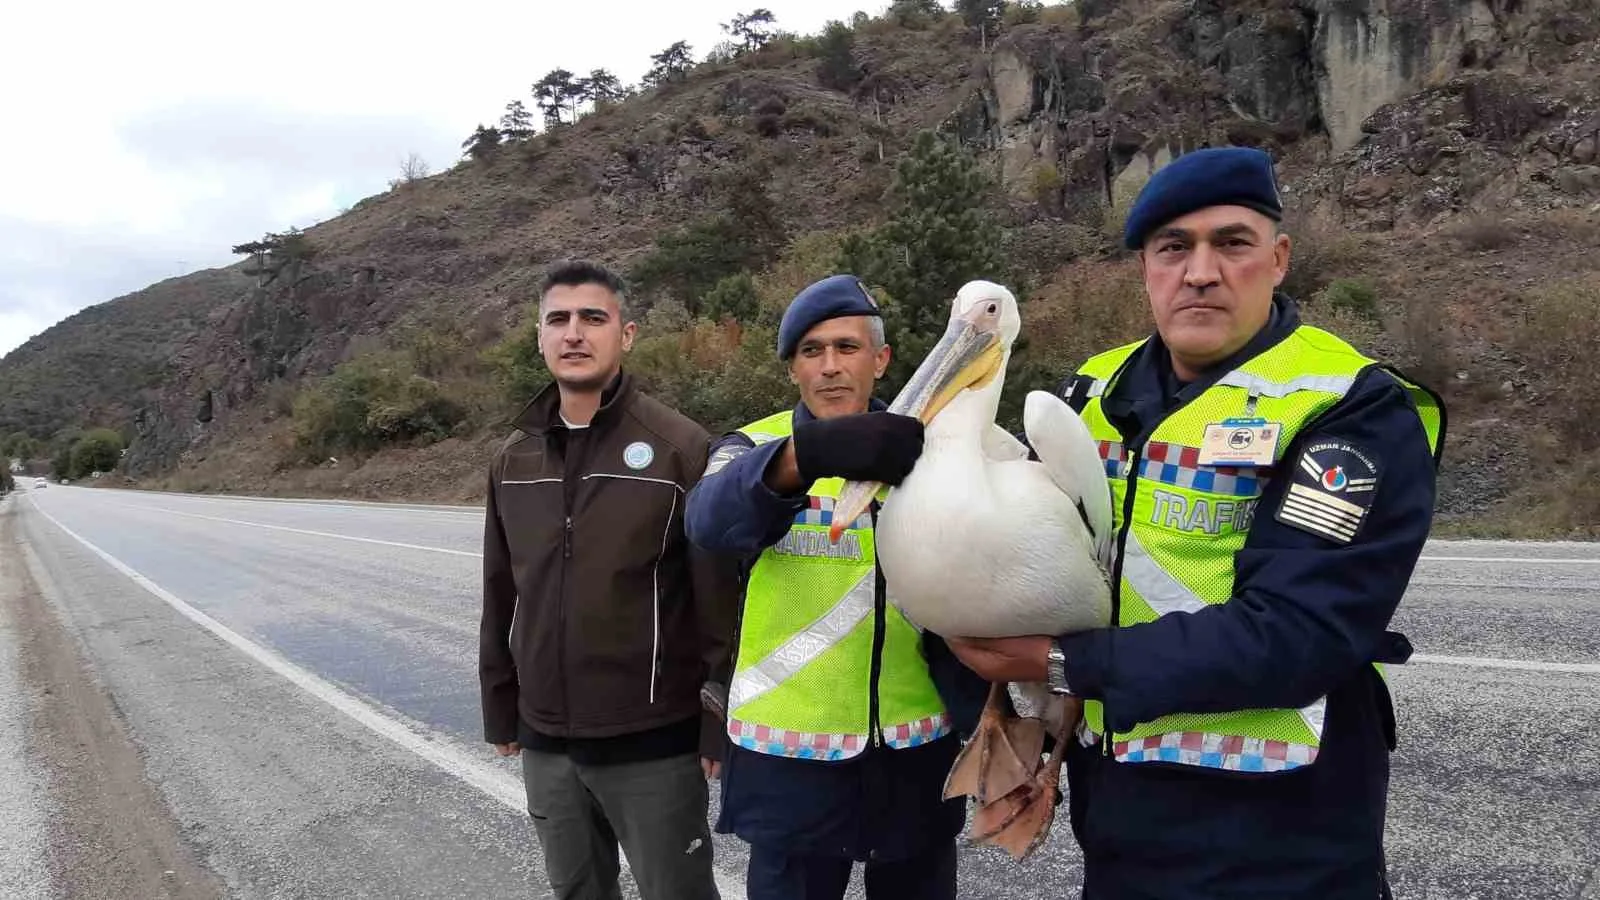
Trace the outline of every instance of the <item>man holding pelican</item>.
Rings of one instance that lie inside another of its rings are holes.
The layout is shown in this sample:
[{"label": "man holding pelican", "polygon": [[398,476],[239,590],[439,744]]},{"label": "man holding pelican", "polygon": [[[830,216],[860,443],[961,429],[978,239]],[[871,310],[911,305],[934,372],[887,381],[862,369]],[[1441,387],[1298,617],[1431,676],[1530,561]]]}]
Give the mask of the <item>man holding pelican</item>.
[{"label": "man holding pelican", "polygon": [[[995,683],[1037,683],[1083,704],[1082,723],[1066,750],[1072,829],[1084,852],[1086,898],[1272,897],[1369,899],[1389,896],[1382,831],[1395,723],[1382,665],[1409,657],[1406,638],[1386,630],[1429,532],[1445,410],[1436,394],[1300,318],[1294,301],[1276,291],[1288,269],[1292,240],[1279,228],[1283,210],[1271,159],[1259,150],[1229,147],[1193,151],[1159,170],[1140,193],[1127,220],[1123,242],[1137,254],[1157,331],[1148,338],[1090,358],[1061,388],[1099,456],[1111,502],[1109,530],[1083,518],[1108,573],[1109,624],[1041,634],[995,627],[982,639],[949,635],[949,645],[970,669]],[[952,566],[940,530],[909,510],[961,511],[945,502],[952,491],[965,492],[962,507],[983,507],[984,492],[966,490],[942,449],[934,467],[935,431],[966,394],[993,390],[993,361],[982,343],[1009,345],[1016,331],[988,323],[958,297],[950,331],[967,337],[940,347],[918,372],[943,373],[933,391],[946,413],[916,402],[905,409],[927,423],[923,455],[882,507],[879,544],[892,589],[937,597],[932,575]],[[1031,763],[1003,779],[992,828],[1040,819]],[[1037,740],[1009,732],[985,744],[985,761],[1001,749],[1037,763]],[[990,509],[990,525],[1026,539],[1030,522],[1007,523]],[[1061,566],[1083,566],[1082,540],[1059,551]],[[851,484],[839,504],[845,516],[863,492]],[[924,468],[938,468],[944,489],[920,478]],[[1062,605],[1093,606],[1075,590]],[[1050,405],[1028,398],[1043,424]],[[905,447],[884,447],[900,469]]]},{"label": "man holding pelican", "polygon": [[857,278],[839,274],[811,285],[796,295],[781,321],[777,349],[801,395],[798,405],[745,426],[714,445],[705,475],[687,498],[686,530],[693,543],[744,559],[746,584],[733,678],[724,704],[731,747],[725,764],[719,832],[736,834],[751,845],[747,887],[750,900],[836,900],[843,897],[854,861],[864,861],[867,897],[942,900],[955,897],[956,844],[966,809],[960,799],[944,800],[942,786],[959,749],[956,720],[972,718],[986,686],[957,662],[939,637],[921,632],[888,601],[876,561],[872,512],[853,518],[830,540],[833,504],[845,479],[897,485],[915,462],[923,440],[920,420],[888,413],[872,391],[891,361],[878,306]]}]

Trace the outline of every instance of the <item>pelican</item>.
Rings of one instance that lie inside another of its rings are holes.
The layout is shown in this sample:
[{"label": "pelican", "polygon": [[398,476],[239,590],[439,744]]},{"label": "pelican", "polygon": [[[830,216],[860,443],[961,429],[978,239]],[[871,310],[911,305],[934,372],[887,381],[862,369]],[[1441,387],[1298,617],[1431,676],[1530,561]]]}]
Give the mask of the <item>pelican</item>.
[{"label": "pelican", "polygon": [[[949,637],[998,637],[1037,634],[1057,635],[1110,624],[1110,591],[1105,571],[1112,541],[1111,500],[1097,446],[1077,414],[1054,394],[1035,390],[1025,397],[1024,429],[1039,461],[1030,461],[1027,447],[995,423],[1007,361],[1021,325],[1017,300],[1005,286],[973,280],[957,292],[945,334],[890,406],[892,412],[919,417],[926,426],[924,451],[903,483],[885,496],[878,516],[875,540],[889,598],[914,625]],[[1046,685],[992,685],[979,726],[959,756],[946,782],[945,797],[973,796],[980,805],[969,831],[972,840],[999,845],[1021,860],[1042,844],[1054,816],[1064,746],[1081,713],[1081,706],[1049,694]],[[883,485],[852,481],[842,489],[833,518],[832,539],[868,507]],[[1014,719],[1001,712],[1003,692],[1028,716]],[[1041,765],[1045,728],[1057,739],[1048,763]]]}]

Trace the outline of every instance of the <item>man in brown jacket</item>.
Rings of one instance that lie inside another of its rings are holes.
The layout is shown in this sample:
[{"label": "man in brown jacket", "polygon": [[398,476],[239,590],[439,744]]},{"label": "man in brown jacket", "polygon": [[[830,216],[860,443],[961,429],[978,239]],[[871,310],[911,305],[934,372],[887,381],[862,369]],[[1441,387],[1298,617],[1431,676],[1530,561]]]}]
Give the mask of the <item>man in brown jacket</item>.
[{"label": "man in brown jacket", "polygon": [[719,718],[701,709],[700,692],[707,682],[725,684],[739,596],[736,570],[690,546],[683,532],[684,497],[706,467],[710,435],[696,423],[638,391],[620,365],[637,329],[624,313],[625,287],[617,275],[589,262],[563,262],[548,272],[540,289],[538,344],[555,381],[531,400],[491,465],[486,510],[480,672],[486,739],[504,757],[520,752],[528,799],[552,888],[562,900],[618,899],[619,842],[645,900],[715,900],[706,780],[716,775],[726,742]]}]

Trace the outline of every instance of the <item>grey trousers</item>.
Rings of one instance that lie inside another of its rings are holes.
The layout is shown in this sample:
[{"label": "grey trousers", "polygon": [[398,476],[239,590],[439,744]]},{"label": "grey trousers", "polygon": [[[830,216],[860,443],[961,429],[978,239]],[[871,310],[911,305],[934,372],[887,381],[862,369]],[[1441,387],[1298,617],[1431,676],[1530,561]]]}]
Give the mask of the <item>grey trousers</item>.
[{"label": "grey trousers", "polygon": [[712,872],[712,847],[708,816],[709,793],[697,754],[633,763],[598,766],[575,765],[566,755],[523,751],[522,763],[529,810],[543,851],[545,871],[557,900],[619,900],[619,842],[643,900],[720,900]]}]

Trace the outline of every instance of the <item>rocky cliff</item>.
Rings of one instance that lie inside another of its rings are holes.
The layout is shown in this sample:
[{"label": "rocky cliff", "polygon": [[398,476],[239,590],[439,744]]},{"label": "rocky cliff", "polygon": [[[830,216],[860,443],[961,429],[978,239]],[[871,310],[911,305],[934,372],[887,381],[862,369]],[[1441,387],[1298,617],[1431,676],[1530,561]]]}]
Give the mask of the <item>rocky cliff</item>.
[{"label": "rocky cliff", "polygon": [[1077,2],[1083,22],[1074,29],[1022,29],[1001,40],[984,63],[984,85],[959,117],[966,132],[996,154],[1009,185],[1024,193],[1039,170],[1062,174],[1061,208],[1086,217],[1134,193],[1152,171],[1188,148],[1226,143],[1264,146],[1284,160],[1285,189],[1303,206],[1313,205],[1339,222],[1368,229],[1435,225],[1442,216],[1500,208],[1586,206],[1596,199],[1600,7],[1590,0],[1488,3],[1483,0],[1322,0],[1294,3],[1185,2],[1126,4]]}]

